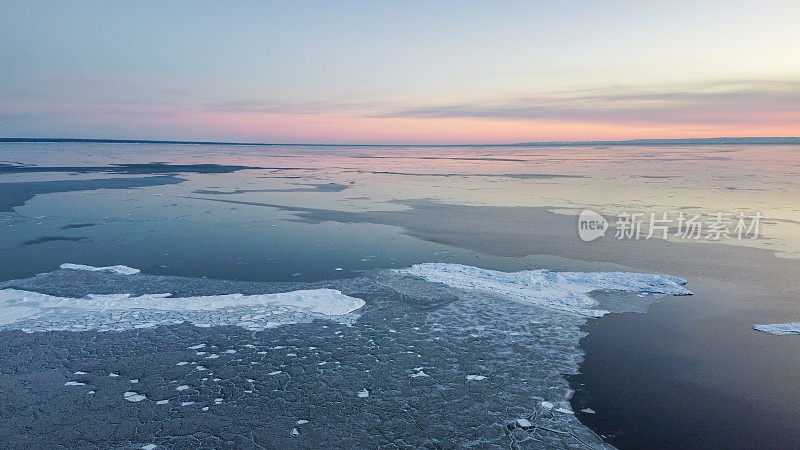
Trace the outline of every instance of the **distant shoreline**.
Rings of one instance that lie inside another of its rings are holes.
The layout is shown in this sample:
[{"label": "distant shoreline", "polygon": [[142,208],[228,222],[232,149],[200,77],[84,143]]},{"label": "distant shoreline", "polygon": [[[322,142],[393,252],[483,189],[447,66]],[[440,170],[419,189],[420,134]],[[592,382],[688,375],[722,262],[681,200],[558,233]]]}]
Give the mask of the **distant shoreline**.
[{"label": "distant shoreline", "polygon": [[650,139],[591,141],[556,141],[528,142],[504,144],[328,144],[296,143],[259,143],[208,141],[151,140],[139,139],[103,139],[81,138],[0,138],[0,143],[99,143],[122,144],[163,144],[186,145],[226,145],[249,146],[316,146],[339,147],[517,147],[521,146],[536,147],[613,145],[617,146],[654,145],[800,145],[800,137],[723,137],[717,138],[683,139]]}]

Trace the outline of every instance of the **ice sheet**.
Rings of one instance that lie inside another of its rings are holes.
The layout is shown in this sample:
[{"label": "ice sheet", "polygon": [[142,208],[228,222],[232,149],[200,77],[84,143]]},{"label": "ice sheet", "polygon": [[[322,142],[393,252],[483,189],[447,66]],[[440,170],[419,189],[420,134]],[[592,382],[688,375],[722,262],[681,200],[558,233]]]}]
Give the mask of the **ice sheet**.
[{"label": "ice sheet", "polygon": [[[0,318],[6,305],[23,311],[22,319],[0,328],[39,330],[97,330],[134,329],[135,325],[176,323],[187,320],[210,328],[174,327],[147,328],[122,336],[117,333],[99,333],[97,344],[87,344],[72,333],[39,333],[26,339],[75,340],[76,347],[117,345],[113,355],[126,355],[133,340],[135,350],[159,343],[184,351],[159,358],[154,366],[137,367],[134,373],[114,365],[100,365],[99,374],[120,373],[121,390],[138,389],[112,399],[119,404],[163,404],[166,409],[196,404],[197,410],[222,403],[204,413],[225,424],[244,412],[242,402],[267,402],[280,392],[264,388],[287,380],[303,383],[301,404],[325,404],[314,387],[324,385],[341,392],[349,392],[363,414],[356,412],[337,417],[347,432],[335,436],[336,443],[351,442],[354,436],[362,436],[361,447],[382,439],[376,432],[403,423],[399,437],[420,447],[429,441],[412,430],[421,425],[427,435],[446,436],[460,446],[561,446],[603,448],[602,440],[578,422],[569,406],[571,391],[562,374],[576,374],[581,353],[577,346],[587,316],[565,313],[564,306],[582,305],[589,311],[620,309],[599,294],[585,295],[593,289],[629,287],[630,294],[607,293],[621,303],[642,301],[637,292],[688,293],[680,287],[683,280],[636,274],[614,277],[618,274],[575,274],[532,271],[507,274],[466,266],[444,265],[452,271],[426,271],[436,281],[407,275],[435,265],[419,265],[400,271],[376,271],[357,278],[307,283],[274,283],[227,281],[94,271],[63,270],[0,284]],[[367,299],[369,310],[341,317],[327,316],[294,305],[271,304],[252,306],[256,298],[271,298],[281,292],[316,292],[327,289],[334,298],[353,302],[344,312],[364,303],[355,296]],[[245,331],[219,329],[215,325],[237,325],[245,330],[265,328],[270,323],[305,323],[304,327],[282,327],[248,335]],[[408,402],[425,405],[426,422],[420,425],[405,415]],[[452,394],[467,390],[481,393],[484,402],[461,404]],[[531,307],[530,292],[534,299],[547,296],[562,309]],[[392,425],[379,419],[375,425],[364,426],[377,418],[376,411],[391,412]],[[154,380],[163,380],[164,370],[175,371],[174,383],[153,385]],[[84,397],[88,388],[63,387],[64,393]],[[313,323],[319,317],[332,318],[347,325]],[[249,298],[247,305],[229,304],[225,299]],[[65,373],[87,368],[90,362],[70,366]],[[218,403],[222,385],[231,391]],[[299,348],[291,343],[316,337]],[[312,348],[324,361],[310,360]],[[207,436],[203,428],[194,431],[194,436]],[[139,384],[128,384],[133,375],[141,380]],[[645,305],[659,295],[646,295]],[[147,309],[173,306],[177,302],[181,308]],[[293,414],[288,426],[301,418]],[[21,302],[19,295],[32,295]],[[225,370],[232,363],[238,370]],[[279,431],[289,437],[289,428]]]}]

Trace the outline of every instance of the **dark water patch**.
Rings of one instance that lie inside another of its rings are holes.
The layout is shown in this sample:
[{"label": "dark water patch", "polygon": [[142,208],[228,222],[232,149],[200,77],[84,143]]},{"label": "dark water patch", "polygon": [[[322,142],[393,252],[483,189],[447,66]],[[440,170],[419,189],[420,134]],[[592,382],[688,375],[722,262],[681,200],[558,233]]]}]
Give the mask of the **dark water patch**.
[{"label": "dark water patch", "polygon": [[61,227],[61,229],[65,230],[70,229],[76,229],[90,227],[97,225],[98,224],[92,223],[78,223],[76,224],[68,224]]},{"label": "dark water patch", "polygon": [[214,174],[229,173],[249,169],[261,169],[260,167],[211,164],[170,164],[158,162],[138,164],[115,164],[107,166],[41,166],[6,164],[0,164],[0,174],[7,173],[42,173],[46,172],[53,173],[107,173],[133,175],[169,174],[185,173]]},{"label": "dark water patch", "polygon": [[107,189],[124,189],[168,185],[182,183],[184,179],[171,175],[135,178],[120,178],[77,180],[66,180],[31,182],[22,182],[0,183],[0,212],[13,212],[13,208],[24,205],[28,201],[37,195],[53,193]]},{"label": "dark water patch", "polygon": [[283,189],[235,189],[231,191],[223,191],[207,189],[203,189],[191,191],[196,194],[209,195],[234,195],[238,194],[259,192],[263,193],[274,192],[340,192],[349,188],[350,186],[346,184],[334,183],[323,183],[319,184],[307,183],[294,183],[298,185],[306,186],[308,187],[303,187]]},{"label": "dark water patch", "polygon": [[59,241],[77,242],[82,241],[88,238],[84,237],[58,236],[44,236],[42,237],[22,242],[26,246],[45,243]]}]

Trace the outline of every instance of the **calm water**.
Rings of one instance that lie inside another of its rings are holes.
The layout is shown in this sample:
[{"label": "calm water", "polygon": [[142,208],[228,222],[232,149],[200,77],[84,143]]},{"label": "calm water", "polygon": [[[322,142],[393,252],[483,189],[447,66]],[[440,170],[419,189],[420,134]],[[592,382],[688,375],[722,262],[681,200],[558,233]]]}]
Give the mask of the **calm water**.
[{"label": "calm water", "polygon": [[[445,261],[509,271],[534,268],[662,272],[687,278],[694,297],[667,299],[644,314],[614,314],[589,323],[581,346],[587,353],[580,375],[571,377],[574,409],[590,408],[597,412],[577,417],[617,447],[738,445],[800,446],[800,340],[793,336],[772,336],[752,331],[752,324],[800,321],[798,289],[800,248],[800,146],[504,147],[379,147],[236,146],[76,143],[1,143],[0,152],[0,282],[55,270],[63,261],[94,265],[125,264],[149,274],[250,281],[311,281],[350,278],[371,269],[404,267],[419,262]],[[680,239],[616,241],[611,234],[588,245],[577,238],[574,214],[589,208],[611,218],[623,212],[665,213],[761,213],[760,239],[719,243]]]}]

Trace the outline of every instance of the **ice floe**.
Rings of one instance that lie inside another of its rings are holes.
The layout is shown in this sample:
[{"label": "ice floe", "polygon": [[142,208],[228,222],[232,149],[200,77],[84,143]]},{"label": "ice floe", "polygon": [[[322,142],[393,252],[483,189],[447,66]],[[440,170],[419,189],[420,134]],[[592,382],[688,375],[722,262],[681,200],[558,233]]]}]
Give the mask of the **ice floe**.
[{"label": "ice floe", "polygon": [[521,428],[526,430],[529,429],[533,428],[533,424],[527,419],[523,418],[520,418],[516,419],[516,425]]},{"label": "ice floe", "polygon": [[363,389],[357,392],[357,397],[360,398],[365,398],[369,397],[370,392],[366,389]]},{"label": "ice floe", "polygon": [[624,272],[554,272],[546,270],[529,270],[509,273],[450,263],[425,263],[414,265],[405,269],[394,269],[399,274],[419,277],[431,282],[441,283],[454,288],[498,294],[520,301],[555,310],[567,312],[589,317],[599,317],[610,312],[602,309],[597,309],[597,301],[586,294],[599,290],[609,290],[658,294],[687,295],[692,293],[685,288],[686,280],[674,276]]},{"label": "ice floe", "polygon": [[429,377],[429,375],[428,374],[424,372],[423,368],[416,368],[414,369],[416,372],[410,375],[413,378],[425,377]]},{"label": "ice floe", "polygon": [[60,265],[60,269],[65,269],[87,271],[97,271],[112,272],[124,275],[131,275],[139,273],[140,269],[132,268],[124,265],[120,265],[97,267],[88,265],[65,263]]},{"label": "ice floe", "polygon": [[69,381],[64,384],[66,386],[84,386],[85,384],[86,383],[75,381]]},{"label": "ice floe", "polygon": [[[243,295],[233,294],[190,297],[171,297],[167,294],[147,294],[136,296],[125,294],[90,294],[83,298],[62,297],[10,288],[0,290],[0,327],[11,328],[28,328],[35,331],[66,330],[71,331],[120,331],[136,328],[175,324],[187,321],[197,324],[212,322],[216,325],[237,325],[249,330],[261,330],[269,327],[296,322],[295,314],[306,314],[331,317],[344,316],[364,306],[363,300],[345,295],[335,289],[315,289],[266,294]],[[261,311],[264,319],[241,321],[246,312]],[[275,316],[270,315],[272,310],[280,312]]]},{"label": "ice floe", "polygon": [[794,322],[790,323],[774,324],[755,325],[752,327],[756,330],[777,335],[800,334],[800,322]]},{"label": "ice floe", "polygon": [[125,400],[132,402],[138,402],[142,401],[146,399],[146,396],[132,391],[128,391],[123,394]]},{"label": "ice floe", "polygon": [[481,381],[486,379],[488,377],[481,375],[467,375],[466,378],[469,381]]}]

